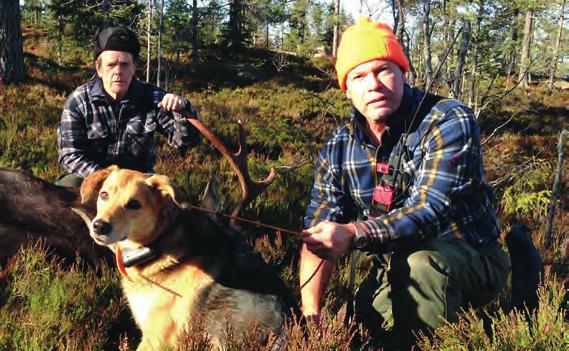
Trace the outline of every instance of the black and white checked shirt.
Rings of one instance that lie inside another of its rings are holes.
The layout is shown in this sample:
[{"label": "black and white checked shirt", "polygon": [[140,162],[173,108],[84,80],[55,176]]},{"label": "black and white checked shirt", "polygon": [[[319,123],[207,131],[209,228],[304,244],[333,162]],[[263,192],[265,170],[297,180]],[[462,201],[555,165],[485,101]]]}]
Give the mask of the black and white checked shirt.
[{"label": "black and white checked shirt", "polygon": [[[163,133],[170,145],[182,151],[196,145],[200,139],[200,133],[179,114],[165,111],[156,107],[167,91],[134,78],[126,96],[119,102],[114,102],[104,92],[102,79],[96,78],[77,88],[68,98],[65,105],[58,130],[59,163],[66,172],[84,177],[97,170],[115,164],[122,168],[126,168],[152,173],[156,160],[155,132]],[[183,99],[185,106],[195,118],[199,118],[197,112],[192,109],[188,101]]]}]

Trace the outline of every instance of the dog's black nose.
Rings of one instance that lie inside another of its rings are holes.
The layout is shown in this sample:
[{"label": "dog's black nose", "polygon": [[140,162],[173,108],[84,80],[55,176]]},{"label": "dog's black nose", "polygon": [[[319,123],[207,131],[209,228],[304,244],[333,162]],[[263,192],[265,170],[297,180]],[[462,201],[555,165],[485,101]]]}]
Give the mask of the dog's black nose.
[{"label": "dog's black nose", "polygon": [[96,219],[92,224],[93,230],[96,234],[103,235],[108,235],[110,232],[112,228],[111,224],[107,222],[100,219]]}]

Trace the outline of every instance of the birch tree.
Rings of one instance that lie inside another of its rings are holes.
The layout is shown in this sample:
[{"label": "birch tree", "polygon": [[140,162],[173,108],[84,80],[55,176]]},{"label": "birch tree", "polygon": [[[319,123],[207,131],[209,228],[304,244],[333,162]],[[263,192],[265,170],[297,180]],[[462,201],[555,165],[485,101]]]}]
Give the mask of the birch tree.
[{"label": "birch tree", "polygon": [[340,0],[334,0],[334,18],[333,33],[332,54],[335,58],[337,55],[337,51],[339,43],[339,24],[340,4]]},{"label": "birch tree", "polygon": [[523,88],[526,89],[529,87],[529,81],[531,81],[531,77],[529,71],[529,66],[531,58],[530,54],[531,52],[531,46],[533,35],[534,13],[533,8],[527,8],[525,15],[524,28],[522,49],[521,52],[519,69],[518,80]]},{"label": "birch tree", "polygon": [[432,78],[432,60],[431,41],[430,18],[430,4],[431,0],[423,0],[423,14],[422,21],[423,41],[424,63],[424,78],[426,86],[430,86]]},{"label": "birch tree", "polygon": [[453,88],[451,92],[454,99],[460,99],[462,87],[462,82],[464,66],[465,63],[472,30],[470,21],[468,19],[464,19],[464,29],[462,34],[461,43],[458,52],[457,57],[457,61],[455,69],[454,77]]},{"label": "birch tree", "polygon": [[564,15],[566,0],[561,0],[560,8],[560,12],[558,24],[558,30],[556,40],[554,56],[553,57],[549,74],[549,78],[547,90],[547,94],[550,95],[553,89],[553,84],[557,68],[557,64],[559,59],[559,54],[562,35],[563,33]]},{"label": "birch tree", "polygon": [[159,9],[159,24],[158,29],[157,52],[157,77],[156,84],[159,88],[161,83],[162,57],[162,38],[163,28],[164,6],[164,0],[161,0],[160,6]]},{"label": "birch tree", "polygon": [[148,0],[147,11],[147,26],[146,30],[147,42],[147,53],[146,76],[146,82],[150,82],[151,66],[151,42],[152,36],[151,32],[152,24],[152,18],[153,0]]},{"label": "birch tree", "polygon": [[481,26],[482,20],[485,15],[485,0],[480,0],[478,3],[478,12],[476,17],[476,21],[475,30],[472,42],[471,59],[471,70],[469,82],[468,101],[468,105],[471,107],[475,105],[476,96],[476,92],[478,84],[478,72],[477,68],[478,62],[478,48],[481,36]]}]

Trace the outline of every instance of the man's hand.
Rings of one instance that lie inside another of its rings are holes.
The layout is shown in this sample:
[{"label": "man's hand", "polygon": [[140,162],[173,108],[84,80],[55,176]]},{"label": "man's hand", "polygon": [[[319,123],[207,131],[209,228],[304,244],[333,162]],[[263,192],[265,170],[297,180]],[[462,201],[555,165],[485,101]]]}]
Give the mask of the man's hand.
[{"label": "man's hand", "polygon": [[162,100],[162,101],[158,103],[158,107],[164,109],[165,111],[169,111],[180,112],[184,106],[183,99],[180,97],[174,94],[169,93],[165,95],[164,96]]},{"label": "man's hand", "polygon": [[340,255],[351,247],[352,239],[355,234],[356,229],[353,224],[340,224],[328,221],[323,221],[312,227],[303,231],[304,237],[304,242],[306,245],[308,250],[322,259],[329,260],[337,259]]}]

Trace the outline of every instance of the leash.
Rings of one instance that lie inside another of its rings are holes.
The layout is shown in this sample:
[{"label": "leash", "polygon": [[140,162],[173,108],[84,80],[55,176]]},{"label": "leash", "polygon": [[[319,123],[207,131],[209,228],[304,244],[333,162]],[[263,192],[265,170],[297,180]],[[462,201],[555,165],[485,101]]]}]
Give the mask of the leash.
[{"label": "leash", "polygon": [[[305,236],[300,232],[289,230],[281,227],[265,224],[257,220],[257,221],[252,220],[219,212],[211,209],[194,205],[189,205],[189,208],[195,210],[206,213],[224,217],[229,219],[233,219],[239,221],[261,227],[273,230],[278,232],[282,232],[299,237]],[[299,288],[299,291],[303,289],[314,277],[323,265],[324,261],[322,258],[320,262],[314,271],[305,282],[302,283]]]},{"label": "leash", "polygon": [[194,205],[189,205],[188,207],[195,210],[207,213],[216,215],[250,224],[254,225],[257,227],[261,227],[274,230],[275,231],[282,232],[299,237],[303,237],[303,234],[300,232],[289,230],[281,227],[265,224],[257,220],[257,221],[252,220],[219,212],[211,209],[198,206]]}]

